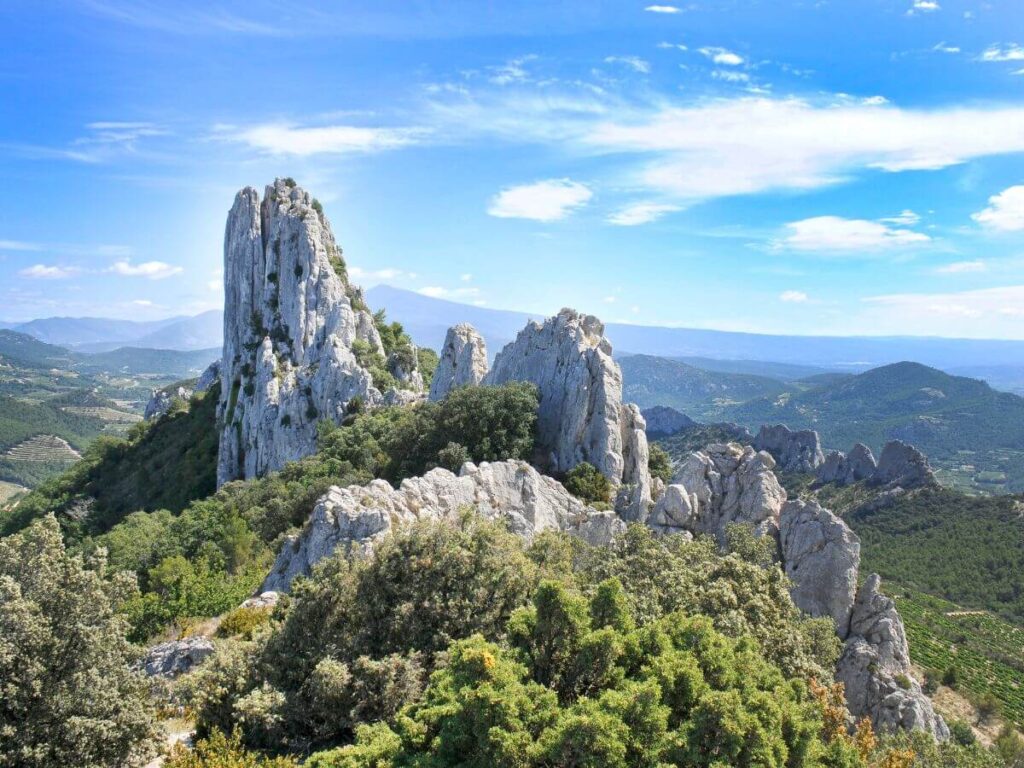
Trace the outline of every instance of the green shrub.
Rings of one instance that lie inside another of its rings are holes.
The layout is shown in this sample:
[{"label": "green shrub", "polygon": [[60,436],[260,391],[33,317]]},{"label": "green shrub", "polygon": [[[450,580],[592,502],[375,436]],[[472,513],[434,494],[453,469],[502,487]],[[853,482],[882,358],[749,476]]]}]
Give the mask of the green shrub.
[{"label": "green shrub", "polygon": [[225,736],[222,732],[216,731],[207,738],[198,741],[193,749],[177,744],[164,765],[168,768],[298,768],[299,763],[287,757],[270,757],[245,749],[237,732],[230,737]]},{"label": "green shrub", "polygon": [[240,637],[246,640],[251,640],[255,632],[269,623],[271,610],[267,608],[255,607],[243,607],[239,606],[227,613],[220,622],[216,631],[219,637]]},{"label": "green shrub", "polygon": [[586,503],[594,505],[600,508],[608,508],[613,488],[611,482],[593,465],[587,462],[581,462],[571,469],[564,478],[563,484],[570,493]]},{"label": "green shrub", "polygon": [[672,482],[673,469],[669,455],[660,445],[654,444],[649,445],[649,453],[648,468],[651,475],[660,479],[667,485]]},{"label": "green shrub", "polygon": [[973,730],[969,724],[961,720],[953,720],[948,723],[950,731],[951,737],[956,743],[964,746],[970,746],[976,742],[976,737]]}]

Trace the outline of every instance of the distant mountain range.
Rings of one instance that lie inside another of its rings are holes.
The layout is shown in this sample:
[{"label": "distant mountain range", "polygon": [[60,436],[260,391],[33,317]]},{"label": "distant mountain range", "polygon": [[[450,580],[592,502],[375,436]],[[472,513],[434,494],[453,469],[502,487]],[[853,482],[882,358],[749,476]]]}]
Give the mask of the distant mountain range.
[{"label": "distant mountain range", "polygon": [[0,323],[0,327],[26,334],[44,342],[82,351],[100,352],[130,345],[143,348],[180,350],[195,350],[221,346],[222,314],[219,310],[213,310],[191,317],[179,316],[157,321],[136,321],[95,318],[52,317],[20,323]]}]

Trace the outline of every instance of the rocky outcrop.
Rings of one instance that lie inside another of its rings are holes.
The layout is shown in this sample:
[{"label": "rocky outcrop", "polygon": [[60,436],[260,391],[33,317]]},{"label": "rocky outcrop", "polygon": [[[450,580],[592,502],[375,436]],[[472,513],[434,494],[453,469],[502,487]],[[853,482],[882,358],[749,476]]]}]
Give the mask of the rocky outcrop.
[{"label": "rocky outcrop", "polygon": [[927,731],[941,741],[949,737],[949,730],[911,673],[910,657],[904,626],[893,601],[879,592],[880,580],[877,574],[872,574],[858,591],[851,615],[849,634],[836,670],[836,679],[844,684],[848,708],[855,717],[869,717],[877,730],[886,731],[897,729]]},{"label": "rocky outcrop", "polygon": [[680,526],[696,533],[707,533],[722,539],[727,525],[734,523],[748,523],[759,533],[777,531],[779,514],[786,499],[786,493],[773,473],[774,461],[769,454],[733,443],[709,445],[705,450],[692,453],[683,461],[661,499],[652,508],[649,524],[659,528]]},{"label": "rocky outcrop", "polygon": [[646,423],[646,432],[648,437],[663,437],[673,435],[686,428],[696,426],[697,422],[675,409],[667,406],[654,406],[641,411]]},{"label": "rocky outcrop", "polygon": [[874,474],[877,467],[875,459],[870,449],[862,443],[856,443],[847,455],[839,451],[830,451],[827,455],[824,462],[818,469],[816,479],[818,483],[826,484],[849,485],[859,481],[871,478]]},{"label": "rocky outcrop", "polygon": [[870,479],[872,485],[899,487],[907,490],[936,484],[935,476],[924,454],[914,447],[899,440],[888,442],[884,447],[879,458],[877,467]]},{"label": "rocky outcrop", "polygon": [[788,472],[813,473],[825,460],[818,434],[812,430],[790,430],[787,426],[779,424],[774,426],[763,425],[754,440],[753,446],[756,450],[765,451],[771,454],[780,470]]},{"label": "rocky outcrop", "polygon": [[218,360],[211,363],[201,374],[197,380],[195,387],[195,392],[206,392],[214,383],[220,379],[221,371],[220,361]]},{"label": "rocky outcrop", "polygon": [[458,476],[440,467],[423,476],[404,480],[396,491],[384,480],[376,480],[365,486],[333,487],[321,498],[300,534],[285,541],[270,574],[260,591],[288,591],[295,577],[308,574],[318,561],[338,550],[350,552],[371,550],[375,542],[394,528],[417,520],[453,518],[468,507],[487,518],[502,518],[512,531],[528,539],[538,532],[550,529],[564,530],[593,544],[606,544],[626,526],[614,513],[594,510],[571,495],[556,481],[539,473],[522,460],[477,464],[465,463]]},{"label": "rocky outcrop", "polygon": [[214,652],[214,646],[208,638],[201,636],[195,636],[160,644],[148,649],[142,663],[146,676],[174,677],[189,671],[204,660]]},{"label": "rocky outcrop", "polygon": [[860,540],[841,519],[815,502],[787,501],[781,511],[779,520],[780,550],[784,571],[792,582],[791,595],[797,607],[814,617],[828,616],[833,618],[839,638],[845,638],[849,632],[850,616],[855,597],[860,556]]},{"label": "rocky outcrop", "polygon": [[[585,461],[593,465],[616,486],[631,486],[627,492],[619,494],[620,503],[644,504],[650,493],[651,483],[646,464],[647,443],[643,418],[636,407],[622,404],[622,373],[612,357],[611,345],[603,334],[604,326],[596,317],[565,309],[542,324],[532,321],[496,356],[493,367],[483,380],[484,385],[498,385],[513,381],[531,382],[537,386],[540,400],[537,427],[538,465],[546,472],[560,474]],[[637,508],[627,512],[634,518],[642,516],[646,510]]]},{"label": "rocky outcrop", "polygon": [[352,347],[358,340],[372,353],[384,355],[381,339],[359,291],[348,283],[340,249],[317,201],[290,180],[278,180],[266,188],[262,203],[255,188],[248,187],[239,192],[227,219],[224,255],[225,294],[224,345],[221,366],[221,396],[218,413],[222,428],[219,451],[218,483],[261,475],[314,451],[318,420],[325,418],[341,421],[354,397],[370,407],[382,400],[370,374],[357,360]]},{"label": "rocky outcrop", "polygon": [[144,410],[144,420],[153,420],[167,413],[175,400],[188,402],[193,395],[194,389],[181,385],[154,390]]},{"label": "rocky outcrop", "polygon": [[473,386],[481,383],[488,371],[488,362],[486,346],[483,338],[471,325],[463,323],[449,329],[432,380],[429,395],[431,401],[441,400],[453,389],[462,386]]}]

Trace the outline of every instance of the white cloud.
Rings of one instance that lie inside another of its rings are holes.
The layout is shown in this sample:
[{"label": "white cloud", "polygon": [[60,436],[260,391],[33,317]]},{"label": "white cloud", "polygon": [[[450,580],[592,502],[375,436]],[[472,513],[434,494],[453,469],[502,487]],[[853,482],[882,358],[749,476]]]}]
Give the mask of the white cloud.
[{"label": "white cloud", "polygon": [[387,267],[375,270],[367,270],[354,265],[348,265],[348,274],[354,279],[361,281],[372,282],[386,281],[400,279],[415,279],[416,274],[404,271],[399,269]]},{"label": "white cloud", "polygon": [[490,215],[503,218],[522,218],[545,222],[560,220],[587,203],[591,198],[593,193],[586,185],[565,178],[547,180],[525,185],[515,186],[504,189],[492,199],[487,211]]},{"label": "white cloud", "polygon": [[711,73],[713,78],[729,82],[750,82],[750,77],[747,73],[725,70],[715,70]]},{"label": "white cloud", "polygon": [[881,222],[906,226],[913,226],[920,222],[921,218],[918,214],[913,211],[905,208],[901,213],[895,216],[880,219]]},{"label": "white cloud", "polygon": [[988,47],[979,57],[981,61],[990,62],[1024,61],[1024,47],[1016,44],[1009,44],[1004,47],[997,44]]},{"label": "white cloud", "polygon": [[879,95],[874,95],[876,96],[867,97],[861,100],[861,103],[866,106],[881,106],[889,103],[889,101],[886,97]]},{"label": "white cloud", "polygon": [[161,280],[183,272],[183,268],[160,261],[152,261],[134,264],[124,259],[113,264],[108,271],[124,276],[137,277],[142,277],[153,280]]},{"label": "white cloud", "polygon": [[891,172],[941,169],[980,157],[1024,151],[1024,107],[952,108],[941,110],[915,110],[863,105],[816,106],[804,100],[746,97],[684,107],[659,106],[648,112],[625,114],[621,119],[589,121],[584,125],[564,125],[570,140],[578,129],[578,141],[595,151],[660,155],[641,171],[642,183],[684,198],[702,198],[762,192],[774,189],[811,189],[845,181],[852,172],[871,168]]},{"label": "white cloud", "polygon": [[1024,231],[1024,185],[1017,185],[1007,188],[1002,192],[989,198],[989,207],[972,215],[972,219],[985,227],[1000,231]]},{"label": "white cloud", "polygon": [[130,300],[130,304],[134,306],[147,308],[149,307],[153,307],[156,305],[151,300],[141,299]]},{"label": "white cloud", "polygon": [[786,303],[806,303],[809,299],[808,295],[804,292],[796,290],[787,290],[779,295],[779,300]]},{"label": "white cloud", "polygon": [[689,50],[687,45],[679,43],[673,43],[665,41],[658,43],[656,47],[660,49],[677,49],[681,51],[687,51]]},{"label": "white cloud", "polygon": [[0,240],[0,251],[40,251],[44,249],[44,246],[40,244],[21,241],[7,240]]},{"label": "white cloud", "polygon": [[715,64],[729,66],[738,66],[744,63],[744,58],[739,55],[724,48],[718,47],[703,47],[697,50],[705,56],[713,61]]},{"label": "white cloud", "polygon": [[19,271],[19,275],[30,278],[39,279],[65,279],[73,276],[79,273],[79,269],[72,267],[64,267],[53,265],[36,264]]},{"label": "white cloud", "polygon": [[604,59],[605,63],[616,64],[621,64],[639,73],[649,73],[651,68],[649,63],[643,59],[636,56],[609,56]]},{"label": "white cloud", "polygon": [[666,14],[673,14],[680,13],[681,9],[675,6],[665,5],[651,5],[644,8],[644,10],[648,12]]},{"label": "white cloud", "polygon": [[507,85],[513,83],[519,83],[529,81],[529,76],[524,66],[528,62],[535,60],[537,56],[533,54],[524,56],[509,60],[505,64],[490,68],[491,73],[490,81],[499,85]]},{"label": "white cloud", "polygon": [[659,219],[666,214],[682,210],[679,205],[652,203],[647,202],[628,205],[608,216],[607,221],[612,224],[620,226],[634,226],[649,223]]},{"label": "white cloud", "polygon": [[934,270],[937,274],[946,275],[956,275],[970,273],[977,273],[987,271],[987,264],[982,260],[972,260],[952,263],[938,267]]},{"label": "white cloud", "polygon": [[934,0],[914,0],[911,8],[907,13],[911,15],[915,12],[931,12],[939,10],[941,7],[939,3]]},{"label": "white cloud", "polygon": [[293,155],[302,157],[320,154],[364,153],[399,148],[418,143],[423,139],[425,132],[422,128],[371,128],[346,125],[338,125],[315,127],[302,127],[289,123],[267,123],[239,130],[232,126],[217,126],[213,135],[217,138],[245,144],[253,149],[273,155]]},{"label": "white cloud", "polygon": [[611,295],[603,297],[602,301],[605,303],[612,304],[617,302],[617,297]]},{"label": "white cloud", "polygon": [[473,276],[471,273],[465,273],[461,275],[460,276],[460,280],[464,282],[468,282],[472,280]]},{"label": "white cloud", "polygon": [[419,289],[418,292],[423,295],[434,298],[446,298],[450,299],[457,298],[465,298],[479,295],[480,291],[477,287],[464,287],[450,288],[439,286],[426,286]]},{"label": "white cloud", "polygon": [[896,229],[879,222],[859,219],[849,219],[833,216],[818,216],[786,224],[788,235],[774,243],[776,247],[809,252],[863,252],[918,245],[929,242],[930,238],[926,235],[905,229]]},{"label": "white cloud", "polygon": [[910,334],[982,338],[1024,338],[1024,284],[958,292],[892,294],[868,297],[861,300],[866,313],[855,319],[860,328],[901,328],[901,333]]},{"label": "white cloud", "polygon": [[949,45],[944,41],[942,41],[934,46],[932,50],[938,52],[950,54],[958,54],[961,52],[961,48],[957,46]]}]

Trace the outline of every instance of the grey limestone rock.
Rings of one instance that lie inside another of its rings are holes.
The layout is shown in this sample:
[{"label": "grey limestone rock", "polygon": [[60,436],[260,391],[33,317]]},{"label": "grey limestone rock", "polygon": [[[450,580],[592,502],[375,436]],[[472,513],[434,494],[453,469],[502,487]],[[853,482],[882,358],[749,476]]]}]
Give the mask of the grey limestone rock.
[{"label": "grey limestone rock", "polygon": [[753,443],[753,448],[770,453],[781,470],[789,472],[812,473],[825,461],[818,434],[811,430],[790,430],[787,426],[781,424],[773,426],[763,425]]},{"label": "grey limestone rock", "polygon": [[[705,450],[693,453],[685,459],[673,478],[674,483],[680,485],[691,502],[692,514],[690,528],[694,533],[707,533],[722,539],[727,525],[734,523],[746,523],[752,525],[758,533],[777,532],[779,515],[787,495],[773,473],[775,462],[769,454],[733,443],[709,445]],[[674,499],[673,504],[682,505]],[[666,498],[672,486],[665,493]]]},{"label": "grey limestone rock", "polygon": [[794,501],[785,502],[780,515],[780,550],[785,573],[793,583],[791,595],[797,607],[814,617],[828,616],[834,619],[838,636],[845,639],[849,631],[850,615],[856,592],[860,553],[860,540],[841,519],[815,502]]},{"label": "grey limestone rock", "polygon": [[949,730],[943,719],[936,713],[930,701],[912,675],[909,652],[904,626],[893,601],[879,592],[880,580],[877,574],[871,574],[858,591],[851,615],[849,635],[836,669],[836,679],[844,684],[848,708],[854,717],[869,717],[877,731],[923,730],[942,740],[949,738]]},{"label": "grey limestone rock", "polygon": [[870,449],[862,443],[856,443],[847,455],[838,451],[831,451],[827,454],[824,462],[818,469],[816,477],[817,482],[825,484],[849,485],[859,481],[871,478],[874,474],[877,467],[875,459]]},{"label": "grey limestone rock", "polygon": [[312,197],[292,181],[279,179],[267,187],[262,203],[255,188],[248,187],[239,192],[227,220],[225,239],[225,290],[224,345],[221,366],[221,396],[218,412],[222,427],[219,452],[218,483],[261,475],[313,452],[318,421],[326,417],[340,422],[354,397],[370,408],[382,400],[369,372],[358,363],[352,347],[358,340],[383,355],[380,337],[358,290],[348,284],[341,255],[330,226]]},{"label": "grey limestone rock", "polygon": [[666,406],[653,406],[642,411],[647,426],[646,430],[648,437],[670,436],[686,428],[694,426],[698,423],[676,409]]},{"label": "grey limestone rock", "polygon": [[479,385],[489,370],[486,346],[483,338],[471,325],[463,323],[449,328],[431,384],[429,395],[431,401],[441,400],[453,389],[462,386]]},{"label": "grey limestone rock", "polygon": [[615,513],[594,510],[571,495],[556,481],[539,473],[521,460],[475,464],[466,462],[458,476],[440,467],[420,477],[405,479],[396,490],[383,480],[376,480],[365,486],[333,487],[321,498],[300,534],[285,541],[270,574],[260,591],[287,592],[296,576],[309,574],[316,563],[336,551],[355,552],[371,550],[375,541],[397,526],[424,519],[452,519],[463,509],[471,508],[487,518],[503,518],[514,532],[528,539],[538,532],[549,529],[564,530],[593,544],[606,544],[626,526]]},{"label": "grey limestone rock", "polygon": [[936,484],[935,476],[924,454],[911,445],[895,439],[884,446],[879,458],[877,467],[870,480],[873,485],[898,486],[906,490]]},{"label": "grey limestone rock", "polygon": [[169,411],[174,400],[179,399],[187,402],[193,395],[193,389],[183,386],[172,387],[154,390],[144,410],[144,420],[153,420],[165,414]]},{"label": "grey limestone rock", "polygon": [[142,662],[144,671],[147,676],[174,677],[189,671],[204,660],[214,652],[214,646],[208,638],[201,636],[195,636],[179,640],[159,644],[148,649]]}]

